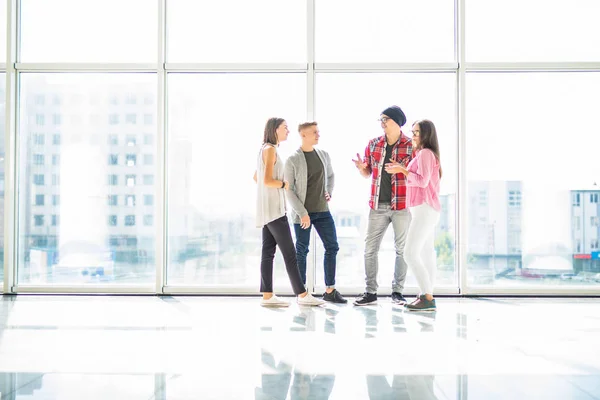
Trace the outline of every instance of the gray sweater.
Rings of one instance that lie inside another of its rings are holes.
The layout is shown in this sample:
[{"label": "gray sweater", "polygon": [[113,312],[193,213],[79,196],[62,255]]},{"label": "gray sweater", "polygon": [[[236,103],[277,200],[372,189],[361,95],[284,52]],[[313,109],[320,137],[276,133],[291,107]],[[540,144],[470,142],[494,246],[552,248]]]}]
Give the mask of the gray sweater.
[{"label": "gray sweater", "polygon": [[[304,206],[307,189],[307,166],[305,157],[301,148],[300,148],[288,158],[285,164],[285,170],[284,174],[285,178],[289,183],[289,190],[286,191],[287,198],[292,208],[292,219],[294,224],[300,223],[300,218],[309,214]],[[328,153],[322,150],[316,148],[314,149],[324,166],[324,180],[325,192],[332,196],[334,184],[334,175],[329,155]]]}]

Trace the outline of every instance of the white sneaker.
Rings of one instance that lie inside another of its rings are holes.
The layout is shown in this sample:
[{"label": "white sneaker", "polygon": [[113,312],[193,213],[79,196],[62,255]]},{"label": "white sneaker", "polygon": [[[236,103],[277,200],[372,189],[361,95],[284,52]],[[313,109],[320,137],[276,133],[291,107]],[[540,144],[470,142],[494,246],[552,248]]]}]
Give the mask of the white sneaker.
[{"label": "white sneaker", "polygon": [[260,304],[261,306],[266,307],[288,307],[290,304],[286,301],[279,298],[275,295],[274,295],[269,299],[265,299],[263,298]]},{"label": "white sneaker", "polygon": [[297,302],[299,305],[312,306],[319,306],[325,304],[325,301],[318,299],[314,297],[309,293],[304,297],[297,296]]}]

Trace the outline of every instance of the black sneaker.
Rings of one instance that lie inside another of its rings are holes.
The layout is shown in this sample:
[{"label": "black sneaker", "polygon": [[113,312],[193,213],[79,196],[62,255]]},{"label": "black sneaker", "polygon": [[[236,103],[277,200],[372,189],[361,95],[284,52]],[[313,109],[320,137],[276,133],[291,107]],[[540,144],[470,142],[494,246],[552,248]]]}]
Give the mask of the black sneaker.
[{"label": "black sneaker", "polygon": [[377,303],[377,294],[369,293],[366,292],[354,300],[354,305],[359,306],[363,306],[375,304]]},{"label": "black sneaker", "polygon": [[347,303],[347,299],[346,299],[335,289],[330,293],[325,292],[323,295],[323,300],[329,302],[343,304]]},{"label": "black sneaker", "polygon": [[409,311],[436,311],[436,304],[435,299],[434,299],[430,301],[426,299],[425,295],[421,295],[417,301],[410,304],[406,305],[406,309]]},{"label": "black sneaker", "polygon": [[400,292],[392,292],[392,302],[399,305],[405,305],[407,304],[407,300],[404,297]]}]

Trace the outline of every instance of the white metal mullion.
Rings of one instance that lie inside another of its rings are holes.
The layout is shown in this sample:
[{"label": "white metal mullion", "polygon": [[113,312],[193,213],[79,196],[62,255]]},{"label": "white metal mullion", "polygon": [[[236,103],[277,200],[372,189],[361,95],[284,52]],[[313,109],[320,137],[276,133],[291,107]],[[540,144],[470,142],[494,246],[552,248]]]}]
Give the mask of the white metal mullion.
[{"label": "white metal mullion", "polygon": [[[336,289],[345,296],[352,296],[364,293],[364,286],[350,285],[336,285]],[[457,286],[449,286],[445,285],[443,286],[435,287],[434,291],[436,295],[458,295],[459,293]],[[416,286],[406,286],[403,291],[404,296],[415,296],[420,293],[420,289]],[[392,287],[380,287],[378,289],[378,296],[390,296],[392,292]],[[315,290],[322,293],[325,289],[324,283],[315,284]]]},{"label": "white metal mullion", "polygon": [[307,70],[307,63],[165,63],[165,69],[169,72],[237,72],[241,73],[258,72],[271,73],[284,72],[300,72],[305,73]]},{"label": "white metal mullion", "polygon": [[[163,289],[163,294],[195,294],[200,295],[204,294],[217,295],[239,295],[260,296],[255,285],[247,285],[243,286],[232,284],[218,285],[220,284],[187,284],[181,285],[177,284],[171,285],[166,284]],[[275,285],[274,290],[278,295],[295,296],[289,284],[282,282],[279,285]]]},{"label": "white metal mullion", "polygon": [[368,73],[383,72],[417,72],[440,71],[455,72],[459,65],[455,62],[450,62],[448,63],[315,63],[315,70],[318,72],[345,73],[362,72]]},{"label": "white metal mullion", "polygon": [[467,256],[468,250],[467,198],[468,190],[466,167],[466,101],[465,90],[466,78],[465,61],[466,57],[465,40],[465,13],[466,0],[456,0],[456,46],[458,64],[457,79],[457,101],[456,105],[457,117],[458,161],[457,200],[455,206],[455,219],[457,222],[455,229],[456,234],[455,249],[455,258],[458,271],[458,285],[459,293],[463,294],[467,292],[468,280]]},{"label": "white metal mullion", "polygon": [[[307,70],[306,85],[307,117],[307,121],[311,121],[315,119],[316,112],[315,111],[315,35],[315,12],[316,0],[307,0]],[[311,245],[310,245],[312,256],[306,261],[311,261],[307,266],[306,276],[307,290],[310,293],[314,291],[315,285],[316,268],[317,262],[317,253],[316,236],[315,229],[312,229],[310,237],[311,239]]]},{"label": "white metal mullion", "polygon": [[[218,295],[239,295],[258,296],[257,288],[253,286],[242,287],[231,285],[204,285],[200,286],[190,285],[182,286],[184,285],[173,285],[175,286],[166,285],[163,289],[163,293],[167,295],[205,294]],[[279,295],[288,295],[293,296],[294,294],[290,291],[278,291],[276,287],[275,289]]]},{"label": "white metal mullion", "polygon": [[540,295],[555,296],[600,296],[600,286],[592,286],[576,285],[559,287],[557,286],[537,287],[533,286],[511,287],[502,287],[474,286],[469,286],[467,295],[480,296],[488,295],[505,296],[515,295],[534,296]]},{"label": "white metal mullion", "polygon": [[471,62],[465,63],[463,59],[463,63],[467,72],[550,72],[554,71],[559,72],[573,72],[600,71],[600,62],[490,62],[486,63],[480,62]]},{"label": "white metal mullion", "polygon": [[62,293],[69,294],[155,294],[154,286],[141,286],[134,285],[130,286],[126,285],[48,285],[20,285],[14,289],[14,293],[41,293],[58,294]]},{"label": "white metal mullion", "polygon": [[167,264],[167,245],[168,241],[167,234],[167,169],[166,165],[167,161],[167,144],[166,133],[167,129],[166,106],[167,79],[166,72],[164,68],[166,56],[166,0],[158,0],[158,38],[157,61],[155,66],[157,77],[157,138],[156,142],[157,163],[155,172],[157,177],[155,191],[155,196],[158,200],[155,209],[157,216],[156,236],[155,240],[156,255],[155,260],[156,266],[155,289],[155,293],[162,294],[166,281],[167,272],[166,268]]},{"label": "white metal mullion", "polygon": [[17,130],[17,119],[18,81],[17,72],[13,66],[17,56],[17,40],[18,0],[7,0],[7,17],[6,68],[5,113],[5,148],[4,171],[5,175],[4,206],[4,281],[2,287],[2,293],[12,293],[15,285],[17,250],[17,189],[17,148],[16,144]]},{"label": "white metal mullion", "polygon": [[315,49],[315,0],[307,0],[307,62],[308,66],[307,73],[307,120],[311,121],[315,119],[316,112],[315,107]]},{"label": "white metal mullion", "polygon": [[17,62],[14,67],[21,72],[156,72],[157,67],[155,63],[23,63]]}]

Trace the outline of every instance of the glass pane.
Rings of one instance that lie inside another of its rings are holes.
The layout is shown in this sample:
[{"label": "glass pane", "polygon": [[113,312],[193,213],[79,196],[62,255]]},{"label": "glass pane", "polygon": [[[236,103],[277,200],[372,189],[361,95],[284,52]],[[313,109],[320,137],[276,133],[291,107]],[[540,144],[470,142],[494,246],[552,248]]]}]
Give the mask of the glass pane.
[{"label": "glass pane", "polygon": [[157,37],[158,3],[144,0],[114,0],[92,1],[68,0],[21,0],[21,40],[22,62],[156,62],[158,50]]},{"label": "glass pane", "polygon": [[[280,154],[284,160],[299,144],[299,138],[292,130],[306,116],[305,74],[169,74],[169,115],[168,146],[169,150],[168,169],[169,173],[168,202],[168,284],[173,285],[234,285],[260,288],[261,230],[255,227],[255,209],[256,185],[252,178],[263,137],[264,126],[268,118],[275,116],[286,118],[291,131],[288,141],[281,145]],[[278,250],[275,268],[275,285],[289,292],[291,288]]]},{"label": "glass pane", "polygon": [[596,0],[557,0],[553,1],[541,0],[466,0],[466,56],[468,61],[477,62],[491,62],[495,61],[514,62],[555,62],[600,61],[600,26],[597,19],[600,14],[600,3]]},{"label": "glass pane", "polygon": [[474,73],[467,76],[467,99],[468,269],[469,284],[508,287],[552,286],[574,284],[597,285],[600,280],[600,255],[598,245],[600,230],[598,222],[600,189],[597,185],[600,169],[596,160],[600,137],[593,128],[600,124],[597,107],[600,102],[600,73]]},{"label": "glass pane", "polygon": [[432,0],[427,2],[406,0],[374,0],[367,3],[356,0],[328,0],[316,2],[316,61],[321,62],[446,62],[454,60],[454,0]]},{"label": "glass pane", "polygon": [[[126,155],[155,152],[154,147],[141,145],[127,146],[124,138],[129,135],[156,134],[156,126],[126,123],[122,117],[126,113],[155,113],[157,107],[139,102],[135,105],[123,105],[124,99],[130,95],[142,99],[148,96],[156,98],[156,76],[152,74],[22,74],[19,137],[20,147],[18,280],[22,284],[78,284],[101,283],[145,284],[154,282],[155,228],[142,225],[142,215],[155,212],[141,202],[127,202],[128,198],[139,198],[155,192],[154,186],[128,185],[126,175],[155,174],[154,167],[139,164],[129,165],[124,162]],[[34,135],[44,135],[49,138],[60,134],[60,141],[45,140],[43,145],[33,142]],[[120,123],[111,124],[111,116],[117,116]],[[108,138],[117,137],[118,144],[114,145]],[[117,163],[113,164],[109,155],[116,155]]]},{"label": "glass pane", "polygon": [[0,73],[0,225],[0,292],[2,291],[4,272],[4,206],[5,184],[5,101],[6,97],[5,90],[5,86],[6,82],[4,73]]},{"label": "glass pane", "polygon": [[[377,120],[384,109],[393,104],[401,106],[408,119],[402,131],[410,137],[411,126],[416,120],[426,118],[433,121],[438,131],[444,176],[441,182],[441,194],[442,212],[436,235],[436,248],[438,255],[437,285],[457,285],[454,257],[455,237],[455,192],[457,177],[455,99],[455,74],[447,73],[418,74],[317,74],[317,90],[318,120],[320,131],[319,147],[329,152],[335,175],[335,187],[330,206],[330,210],[335,220],[340,250],[337,257],[337,286],[350,286],[363,287],[365,282],[364,261],[364,241],[368,224],[370,180],[360,176],[351,160],[359,153],[363,155],[369,140],[384,134]],[[381,288],[391,288],[395,255],[392,228],[388,228],[379,253],[379,283]],[[321,242],[317,237],[316,285],[324,287],[323,260],[324,251]],[[361,96],[339,96],[345,89],[351,86]],[[416,282],[409,270],[407,285],[416,287]]]},{"label": "glass pane", "polygon": [[6,25],[7,19],[7,5],[6,0],[0,0],[0,62],[2,63],[6,62],[6,33],[7,29]]},{"label": "glass pane", "polygon": [[210,2],[193,0],[173,0],[168,2],[168,47],[168,61],[173,62],[306,62],[306,1],[257,0],[253,1],[241,0],[223,0]]}]

